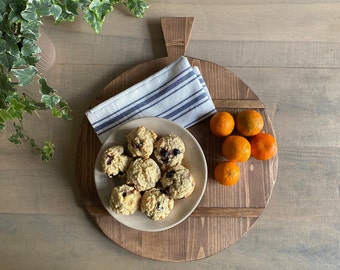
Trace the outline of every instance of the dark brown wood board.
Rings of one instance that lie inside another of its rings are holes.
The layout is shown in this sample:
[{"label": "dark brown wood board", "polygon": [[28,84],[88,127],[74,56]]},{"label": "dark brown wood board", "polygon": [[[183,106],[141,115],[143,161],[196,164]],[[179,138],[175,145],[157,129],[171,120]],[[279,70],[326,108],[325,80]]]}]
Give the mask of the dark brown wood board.
[{"label": "dark brown wood board", "polygon": [[[222,186],[213,179],[213,169],[219,161],[223,160],[221,153],[221,145],[224,138],[218,138],[209,132],[209,118],[189,128],[200,144],[206,156],[208,168],[208,181],[205,193],[197,209],[182,223],[169,230],[158,232],[143,232],[131,229],[120,224],[108,214],[102,205],[96,191],[94,180],[94,164],[101,145],[88,120],[84,117],[81,128],[77,147],[76,162],[77,180],[85,208],[105,235],[118,245],[140,256],[157,260],[180,262],[201,259],[214,254],[232,245],[248,232],[265,208],[268,202],[276,180],[278,164],[278,155],[267,161],[259,161],[251,157],[247,162],[239,163],[241,171],[241,178],[236,185],[229,187]],[[184,55],[188,58],[191,64],[199,67],[215,105],[218,110],[226,110],[235,115],[243,109],[252,108],[258,110],[265,119],[265,125],[263,131],[270,133],[275,136],[275,132],[264,105],[254,92],[237,76],[227,69],[211,62],[191,57],[185,55],[194,21],[193,17],[182,17],[178,18],[161,18],[161,24],[168,56],[140,64],[121,74],[107,85],[93,103],[94,106],[153,74],[172,62],[177,58]]]}]

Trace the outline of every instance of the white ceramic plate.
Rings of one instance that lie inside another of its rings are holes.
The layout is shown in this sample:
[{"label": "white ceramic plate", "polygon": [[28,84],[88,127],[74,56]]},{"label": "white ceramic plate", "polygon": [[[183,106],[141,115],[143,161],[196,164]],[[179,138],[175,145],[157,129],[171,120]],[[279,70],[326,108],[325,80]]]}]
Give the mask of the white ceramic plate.
[{"label": "white ceramic plate", "polygon": [[[113,129],[111,134],[102,146],[98,154],[95,165],[94,176],[97,192],[102,203],[108,212],[118,221],[128,227],[139,230],[153,232],[162,231],[168,229],[177,225],[186,219],[195,209],[199,203],[205,191],[207,180],[207,166],[204,154],[199,144],[194,137],[189,131],[173,122],[162,118],[147,117],[133,120]],[[131,215],[123,215],[117,214],[110,209],[108,203],[111,193],[113,187],[120,184],[115,178],[111,179],[104,174],[101,169],[101,157],[104,151],[112,145],[122,145],[126,146],[126,134],[139,126],[143,126],[154,131],[160,136],[172,133],[178,135],[184,142],[186,149],[182,164],[189,168],[195,179],[196,185],[193,193],[187,198],[175,201],[174,207],[169,216],[160,221],[154,221],[150,219],[144,214],[139,211]]]}]

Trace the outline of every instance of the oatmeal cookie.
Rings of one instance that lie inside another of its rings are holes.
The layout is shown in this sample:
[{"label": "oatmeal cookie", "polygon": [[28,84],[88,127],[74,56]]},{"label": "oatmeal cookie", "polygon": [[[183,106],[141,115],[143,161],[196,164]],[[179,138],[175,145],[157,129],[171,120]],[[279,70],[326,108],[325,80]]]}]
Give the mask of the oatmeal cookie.
[{"label": "oatmeal cookie", "polygon": [[138,158],[131,162],[129,167],[127,171],[127,184],[134,185],[137,190],[142,191],[155,187],[161,176],[161,172],[159,167],[157,163],[153,159],[149,158],[145,159],[141,158]]},{"label": "oatmeal cookie", "polygon": [[119,145],[117,145],[109,148],[105,150],[103,154],[101,163],[102,167],[102,170],[111,178],[114,176],[118,175],[120,176],[124,175],[132,159],[133,158],[131,158],[124,154],[124,150],[123,146]]},{"label": "oatmeal cookie", "polygon": [[154,148],[154,144],[157,138],[157,134],[153,131],[148,129],[143,126],[141,126],[129,132],[126,137],[127,139],[128,145],[128,149],[133,157],[136,157],[149,158],[153,152]]},{"label": "oatmeal cookie", "polygon": [[160,165],[162,169],[165,169],[169,167],[172,167],[181,163],[183,159],[185,150],[185,146],[183,141],[182,140],[179,136],[172,134],[170,134],[162,137],[156,141],[155,146],[154,154],[156,159]]},{"label": "oatmeal cookie", "polygon": [[109,201],[109,205],[111,209],[115,212],[119,214],[125,215],[129,215],[134,213],[138,210],[140,206],[141,196],[140,192],[133,187],[125,184],[123,184],[123,185],[115,187],[112,189],[111,196]]},{"label": "oatmeal cookie", "polygon": [[177,165],[169,169],[162,175],[160,182],[162,186],[169,196],[176,200],[176,199],[180,199],[185,198],[191,195],[195,187],[195,181],[191,173],[187,168],[182,165]]},{"label": "oatmeal cookie", "polygon": [[152,220],[161,220],[168,216],[173,208],[174,204],[174,200],[167,195],[163,193],[158,189],[157,188],[153,188],[151,189],[146,191],[143,195],[141,201],[141,211]]}]

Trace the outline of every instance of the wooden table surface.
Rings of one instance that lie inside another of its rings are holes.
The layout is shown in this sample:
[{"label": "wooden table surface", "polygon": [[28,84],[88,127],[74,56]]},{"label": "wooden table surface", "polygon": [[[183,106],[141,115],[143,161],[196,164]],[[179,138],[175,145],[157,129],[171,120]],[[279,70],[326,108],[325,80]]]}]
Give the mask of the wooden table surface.
[{"label": "wooden table surface", "polygon": [[[72,106],[74,119],[70,121],[54,119],[47,113],[41,113],[40,118],[27,116],[25,125],[28,132],[39,140],[52,139],[57,147],[54,160],[47,164],[41,163],[37,155],[27,145],[15,146],[8,142],[9,131],[0,133],[0,269],[166,269],[315,269],[340,269],[340,124],[340,4],[336,0],[266,1],[259,0],[221,1],[150,1],[150,7],[143,19],[136,19],[128,15],[125,9],[120,7],[107,17],[103,31],[97,35],[79,18],[73,23],[66,23],[56,26],[49,20],[45,20],[45,29],[53,42],[57,53],[55,64],[46,74],[47,79]],[[77,139],[84,113],[103,88],[120,73],[140,63],[165,56],[166,52],[160,24],[160,17],[196,17],[186,55],[210,61],[227,68],[241,78],[262,100],[274,126],[279,148],[279,163],[277,179],[271,198],[264,212],[248,233],[234,245],[205,259],[183,263],[166,263],[143,258],[121,248],[104,235],[85,211],[76,181],[75,161]]]}]

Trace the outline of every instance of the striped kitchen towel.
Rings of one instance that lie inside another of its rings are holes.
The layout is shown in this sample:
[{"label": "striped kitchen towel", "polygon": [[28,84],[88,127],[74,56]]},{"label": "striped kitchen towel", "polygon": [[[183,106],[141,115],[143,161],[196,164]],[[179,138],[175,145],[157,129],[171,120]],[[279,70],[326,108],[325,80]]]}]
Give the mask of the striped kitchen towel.
[{"label": "striped kitchen towel", "polygon": [[104,142],[110,134],[110,130],[130,120],[142,117],[159,117],[171,120],[182,126],[187,128],[212,115],[216,110],[203,78],[198,68],[191,66],[186,57],[181,57],[158,72],[87,111],[86,116],[93,127],[101,142]]}]

